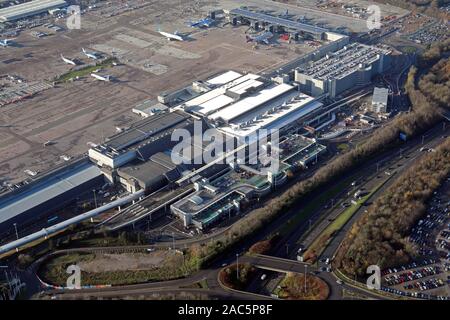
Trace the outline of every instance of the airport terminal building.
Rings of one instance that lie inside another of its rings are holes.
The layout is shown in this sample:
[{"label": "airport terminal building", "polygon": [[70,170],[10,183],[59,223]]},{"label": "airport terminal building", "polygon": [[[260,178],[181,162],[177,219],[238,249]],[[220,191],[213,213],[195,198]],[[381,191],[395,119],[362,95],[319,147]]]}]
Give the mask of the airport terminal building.
[{"label": "airport terminal building", "polygon": [[5,232],[10,231],[15,222],[19,227],[23,224],[37,221],[46,215],[59,210],[82,194],[93,189],[100,188],[104,183],[104,178],[100,169],[91,163],[85,157],[69,165],[59,168],[20,188],[3,195],[0,199],[0,232]]},{"label": "airport terminal building", "polygon": [[285,131],[292,127],[299,127],[314,121],[323,111],[323,104],[315,98],[302,93],[293,84],[279,83],[255,74],[241,74],[234,71],[228,71],[206,82],[211,89],[187,101],[174,108],[203,119],[213,127],[227,136],[235,139],[240,143],[249,143],[257,139],[260,129]]}]

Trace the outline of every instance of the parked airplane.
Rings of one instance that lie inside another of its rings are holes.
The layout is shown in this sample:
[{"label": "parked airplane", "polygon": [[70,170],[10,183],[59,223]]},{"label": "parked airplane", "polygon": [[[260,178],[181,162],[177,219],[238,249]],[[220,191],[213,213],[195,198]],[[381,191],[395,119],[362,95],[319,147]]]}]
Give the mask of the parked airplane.
[{"label": "parked airplane", "polygon": [[96,60],[99,58],[99,54],[95,52],[91,52],[87,51],[83,48],[82,47],[82,52],[89,58]]},{"label": "parked airplane", "polygon": [[261,34],[256,36],[250,36],[248,35],[246,36],[247,42],[252,42],[269,44],[269,40],[273,37],[273,33],[269,32],[265,32]]},{"label": "parked airplane", "polygon": [[102,81],[109,82],[111,79],[110,75],[101,76],[101,75],[95,73],[91,73],[91,76],[97,79],[98,80]]},{"label": "parked airplane", "polygon": [[56,141],[50,140],[48,142],[47,140],[44,144],[43,143],[44,147],[56,144]]},{"label": "parked airplane", "polygon": [[208,18],[201,19],[197,21],[193,22],[189,22],[189,25],[194,28],[194,27],[203,28],[209,28],[215,21],[214,19],[207,17]]},{"label": "parked airplane", "polygon": [[65,58],[61,53],[61,59],[67,64],[69,64],[75,66],[77,65],[74,61],[67,58]]},{"label": "parked airplane", "polygon": [[162,31],[159,28],[158,32],[169,40],[169,41],[174,40],[180,41],[184,41],[183,37],[178,34],[178,31],[175,31],[174,34],[169,33]]},{"label": "parked airplane", "polygon": [[5,47],[11,46],[10,45],[13,39],[3,39],[1,40],[0,41],[0,46]]}]

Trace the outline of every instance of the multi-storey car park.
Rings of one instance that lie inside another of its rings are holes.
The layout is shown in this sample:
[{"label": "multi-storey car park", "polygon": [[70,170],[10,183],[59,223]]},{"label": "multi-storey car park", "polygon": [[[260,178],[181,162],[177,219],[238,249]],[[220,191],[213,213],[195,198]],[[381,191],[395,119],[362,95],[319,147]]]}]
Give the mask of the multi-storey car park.
[{"label": "multi-storey car park", "polygon": [[330,52],[324,57],[316,61],[308,63],[296,69],[295,74],[295,81],[299,83],[302,91],[315,96],[319,96],[323,94],[328,94],[332,99],[341,93],[352,88],[370,83],[371,79],[374,75],[382,73],[390,67],[390,56],[391,50],[357,43],[352,43],[334,52]]}]

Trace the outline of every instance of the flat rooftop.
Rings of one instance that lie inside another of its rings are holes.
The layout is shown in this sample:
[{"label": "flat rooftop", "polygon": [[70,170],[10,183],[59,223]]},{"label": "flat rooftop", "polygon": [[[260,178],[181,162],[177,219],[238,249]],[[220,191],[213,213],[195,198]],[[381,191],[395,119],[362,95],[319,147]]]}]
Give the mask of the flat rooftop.
[{"label": "flat rooftop", "polygon": [[302,23],[270,15],[263,13],[250,11],[248,10],[238,8],[230,10],[230,15],[240,16],[249,19],[257,21],[263,21],[275,26],[281,26],[287,28],[291,30],[308,32],[314,34],[321,34],[329,30],[322,28]]},{"label": "flat rooftop", "polygon": [[67,6],[66,1],[62,0],[36,0],[12,6],[6,8],[0,9],[0,22],[12,21],[20,19],[29,16],[47,11],[51,9],[59,8]]},{"label": "flat rooftop", "polygon": [[240,138],[246,137],[256,133],[259,129],[278,130],[293,122],[298,120],[320,109],[323,105],[314,98],[294,90],[289,94],[264,105],[241,117],[235,119],[231,121],[226,125],[219,127],[220,131],[233,136]]},{"label": "flat rooftop", "polygon": [[262,86],[263,82],[259,80],[261,76],[253,74],[241,75],[235,72],[230,73],[228,72],[208,81],[218,84],[222,84],[220,86],[196,97],[184,103],[185,109],[187,111],[195,113],[201,116],[206,116],[234,102],[236,100],[231,96],[226,94],[228,91],[237,94],[243,94],[252,88],[256,88]]},{"label": "flat rooftop", "polygon": [[107,141],[93,148],[99,152],[104,153],[112,152],[118,154],[125,150],[151,137],[153,137],[163,132],[168,129],[172,128],[185,121],[190,119],[190,115],[179,111],[169,112],[154,115],[134,123],[130,128],[107,139]]},{"label": "flat rooftop", "polygon": [[321,80],[340,79],[360,68],[360,65],[369,65],[378,60],[380,55],[386,55],[390,53],[389,50],[357,43],[353,43],[345,46],[345,47],[337,51],[329,53],[324,57],[314,62],[310,65],[305,65],[298,69],[299,73],[304,74],[312,78]]},{"label": "flat rooftop", "polygon": [[148,99],[141,102],[135,105],[135,107],[131,110],[134,112],[141,112],[149,115],[151,114],[155,114],[155,113],[168,110],[167,106],[157,101],[152,99]]},{"label": "flat rooftop", "polygon": [[223,85],[232,81],[240,77],[242,77],[242,74],[239,73],[231,70],[211,78],[206,81],[209,85],[214,85],[216,86]]},{"label": "flat rooftop", "polygon": [[102,175],[100,169],[87,161],[67,170],[44,179],[29,189],[10,197],[0,198],[0,224],[33,208],[50,200],[66,192]]},{"label": "flat rooftop", "polygon": [[372,103],[375,104],[380,104],[387,105],[389,91],[387,88],[383,88],[375,87],[373,92],[373,96]]},{"label": "flat rooftop", "polygon": [[[135,179],[142,184],[142,188],[145,185],[149,186],[153,183],[163,180],[165,175],[174,170],[176,167],[173,163],[168,164],[154,161],[151,159],[142,163],[141,161],[128,164],[118,169],[118,175],[130,179]],[[175,179],[180,177],[177,175],[175,175]]]},{"label": "flat rooftop", "polygon": [[214,121],[220,119],[226,122],[228,122],[270,101],[280,96],[285,94],[290,91],[294,90],[294,86],[287,84],[277,84],[263,89],[255,94],[251,96],[245,98],[220,110],[213,114],[208,117]]}]

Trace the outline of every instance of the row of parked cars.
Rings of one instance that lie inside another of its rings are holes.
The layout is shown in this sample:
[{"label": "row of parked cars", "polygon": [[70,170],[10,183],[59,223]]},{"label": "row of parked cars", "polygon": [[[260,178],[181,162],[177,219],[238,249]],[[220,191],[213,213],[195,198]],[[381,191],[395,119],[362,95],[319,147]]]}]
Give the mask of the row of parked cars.
[{"label": "row of parked cars", "polygon": [[407,292],[393,288],[387,287],[381,287],[381,290],[389,293],[401,296],[408,297],[431,300],[450,300],[450,297],[440,295],[436,295],[428,294],[420,292]]},{"label": "row of parked cars", "polygon": [[430,266],[422,268],[415,270],[411,270],[397,274],[389,275],[385,277],[385,280],[388,285],[392,286],[400,284],[406,282],[420,279],[434,275],[440,274],[443,271],[437,266]]},{"label": "row of parked cars", "polygon": [[431,241],[430,241],[434,234],[435,230],[443,225],[448,217],[448,213],[443,210],[439,210],[440,208],[431,207],[431,210],[434,210],[428,214],[424,219],[419,220],[419,222],[412,228],[410,236],[410,241],[416,244],[421,247],[431,245]]},{"label": "row of parked cars", "polygon": [[414,262],[398,267],[386,269],[382,271],[382,276],[388,275],[392,273],[395,273],[412,269],[420,267],[423,267],[434,264],[438,261],[434,259],[429,258],[431,259],[426,259],[419,261]]},{"label": "row of parked cars", "polygon": [[[440,300],[450,300],[450,297],[443,296],[442,288],[438,290],[441,295],[437,295],[438,292],[432,291],[426,294],[426,291],[450,285],[450,276],[444,274],[450,271],[450,225],[449,221],[450,215],[450,201],[444,199],[441,192],[434,192],[432,199],[430,200],[426,215],[415,224],[410,233],[409,240],[417,246],[419,255],[424,259],[419,262],[415,262],[402,266],[383,270],[382,274],[385,286],[381,290],[394,294],[406,297],[411,297],[423,299]],[[399,288],[398,285],[402,285],[403,289]]]},{"label": "row of parked cars", "polygon": [[433,279],[422,280],[424,281],[419,281],[405,285],[404,286],[405,289],[412,290],[417,290],[424,291],[433,289],[438,288],[445,285],[445,281],[439,278],[431,278]]}]

